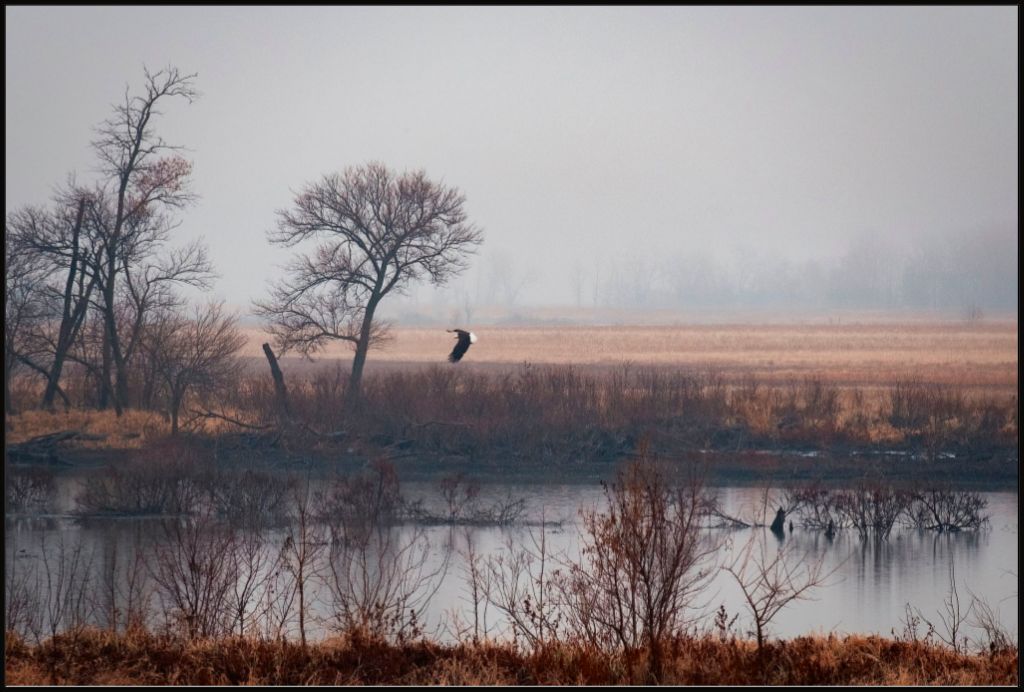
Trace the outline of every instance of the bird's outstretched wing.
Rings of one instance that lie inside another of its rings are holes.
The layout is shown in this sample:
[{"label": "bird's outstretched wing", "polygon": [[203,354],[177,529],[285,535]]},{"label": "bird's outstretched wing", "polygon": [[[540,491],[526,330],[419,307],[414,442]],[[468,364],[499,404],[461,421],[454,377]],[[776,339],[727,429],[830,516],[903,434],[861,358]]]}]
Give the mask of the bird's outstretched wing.
[{"label": "bird's outstretched wing", "polygon": [[448,360],[453,363],[458,362],[468,350],[470,343],[468,337],[460,337],[457,343],[450,354]]},{"label": "bird's outstretched wing", "polygon": [[447,359],[453,363],[458,362],[468,350],[471,343],[470,334],[463,330],[458,329],[454,330],[448,330],[457,334],[458,341]]}]

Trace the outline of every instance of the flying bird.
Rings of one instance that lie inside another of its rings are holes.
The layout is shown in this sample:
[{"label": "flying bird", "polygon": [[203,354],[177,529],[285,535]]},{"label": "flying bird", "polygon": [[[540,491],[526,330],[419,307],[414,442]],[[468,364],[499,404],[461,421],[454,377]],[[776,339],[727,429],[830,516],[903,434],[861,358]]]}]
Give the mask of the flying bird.
[{"label": "flying bird", "polygon": [[471,332],[460,329],[455,329],[446,331],[456,333],[458,341],[452,351],[448,358],[450,362],[455,363],[459,361],[465,354],[468,350],[471,344],[477,342],[477,337]]}]

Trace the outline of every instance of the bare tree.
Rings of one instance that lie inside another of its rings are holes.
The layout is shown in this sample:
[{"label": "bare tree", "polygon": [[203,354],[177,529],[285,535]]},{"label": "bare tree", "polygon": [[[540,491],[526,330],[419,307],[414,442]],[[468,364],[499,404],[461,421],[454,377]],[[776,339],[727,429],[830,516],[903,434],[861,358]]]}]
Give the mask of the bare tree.
[{"label": "bare tree", "polygon": [[33,302],[40,310],[29,340],[33,348],[26,354],[23,338],[19,360],[44,377],[46,384],[42,400],[42,407],[52,410],[55,395],[64,396],[59,384],[63,368],[85,319],[96,282],[93,268],[98,255],[97,243],[88,212],[94,202],[94,193],[77,185],[71,180],[55,194],[53,208],[23,207],[8,215],[6,221],[7,240],[15,250],[12,254],[15,271],[28,256],[31,265],[44,272],[33,288]]},{"label": "bare tree", "polygon": [[[123,266],[124,274],[123,288],[119,301],[118,322],[122,337],[125,362],[135,365],[136,354],[141,351],[147,325],[161,314],[182,308],[184,300],[173,291],[175,285],[188,285],[204,289],[209,289],[213,274],[203,246],[197,241],[183,247],[174,249],[159,256],[143,256],[126,259]],[[142,372],[142,403],[144,408],[150,406],[158,379],[157,364],[151,360],[131,369]]]},{"label": "bare tree", "polygon": [[497,298],[508,308],[514,307],[526,287],[537,280],[538,276],[536,269],[531,267],[524,271],[519,271],[513,258],[505,252],[494,253],[491,259],[491,263],[488,295],[491,303]]},{"label": "bare tree", "polygon": [[166,143],[153,129],[158,104],[165,100],[180,97],[190,102],[199,95],[192,84],[195,76],[182,74],[175,68],[169,67],[153,74],[146,70],[143,94],[134,96],[126,89],[123,102],[114,106],[114,114],[97,128],[98,137],[92,144],[107,180],[89,209],[101,248],[94,269],[101,297],[100,306],[104,320],[104,349],[101,406],[108,393],[111,364],[115,378],[113,404],[119,416],[127,399],[129,353],[118,320],[119,278],[141,259],[152,256],[161,248],[176,225],[171,213],[196,199],[187,186],[192,164],[177,154],[181,147]]},{"label": "bare tree", "polygon": [[575,304],[577,308],[582,307],[583,301],[583,290],[585,282],[585,270],[583,265],[578,257],[574,263],[569,277],[573,295],[575,300]]},{"label": "bare tree", "polygon": [[[16,231],[17,222],[9,214],[5,224],[5,269],[6,283],[5,300],[4,381],[5,411],[8,415],[14,412],[10,389],[11,379],[19,366],[27,364],[41,374],[46,374],[45,369],[35,363],[33,359],[39,345],[35,336],[39,327],[45,323],[46,307],[41,295],[46,279],[46,266],[39,254],[34,252]],[[27,216],[32,214],[26,210],[21,213]]]},{"label": "bare tree", "polygon": [[290,248],[310,240],[321,241],[314,249],[298,254],[288,269],[289,277],[272,286],[270,298],[255,305],[282,351],[294,349],[308,356],[333,339],[350,343],[355,350],[347,399],[350,404],[358,401],[362,375],[369,347],[384,336],[383,326],[375,317],[379,303],[391,292],[403,293],[413,281],[425,279],[439,286],[466,267],[465,255],[482,242],[482,232],[467,221],[462,193],[428,179],[424,171],[396,174],[379,162],[328,175],[302,189],[290,209],[279,211],[278,229],[270,234],[270,242]]},{"label": "bare tree", "polygon": [[762,649],[769,623],[786,607],[794,601],[808,599],[812,589],[823,585],[835,569],[826,572],[824,568],[824,554],[813,560],[808,555],[796,556],[791,543],[783,543],[771,555],[765,533],[757,531],[740,551],[735,560],[722,568],[734,577],[742,591],[747,609],[753,619],[759,653]]},{"label": "bare tree", "polygon": [[186,318],[177,312],[166,311],[148,330],[143,346],[166,389],[172,425],[171,434],[177,435],[179,414],[182,403],[189,391],[196,389],[211,391],[230,383],[238,370],[237,352],[245,343],[244,336],[237,330],[237,317],[223,314],[223,305],[215,303],[196,309],[191,318]]}]

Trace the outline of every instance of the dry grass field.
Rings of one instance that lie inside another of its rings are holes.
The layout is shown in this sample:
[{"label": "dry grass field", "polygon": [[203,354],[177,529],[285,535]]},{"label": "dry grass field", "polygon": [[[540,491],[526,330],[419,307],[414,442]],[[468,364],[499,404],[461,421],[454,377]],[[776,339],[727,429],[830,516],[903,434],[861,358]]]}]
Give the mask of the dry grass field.
[{"label": "dry grass field", "polygon": [[[500,451],[535,458],[620,453],[622,441],[648,430],[661,430],[672,445],[707,447],[711,435],[742,432],[752,446],[795,444],[909,444],[932,455],[956,450],[988,455],[994,443],[1008,454],[1016,437],[1018,380],[1017,321],[878,321],[860,323],[601,327],[474,327],[480,339],[456,366],[445,361],[455,339],[442,328],[396,328],[389,341],[370,351],[363,391],[363,418],[355,429],[374,444],[412,443],[420,453],[498,455]],[[52,415],[21,406],[23,414],[6,417],[7,443],[18,443],[60,430],[77,430],[96,438],[77,445],[83,448],[140,448],[169,434],[166,421],[158,410],[115,420],[113,413],[77,409]],[[280,358],[294,409],[314,430],[337,431],[355,425],[343,412],[351,352],[339,343],[311,362],[291,353]],[[267,364],[260,348],[267,335],[251,329],[244,352],[251,370],[214,402],[217,411],[257,428],[273,423],[274,400]],[[234,423],[196,418],[191,429],[208,433],[237,432]],[[38,392],[27,392],[20,400],[37,402]]]},{"label": "dry grass field", "polygon": [[[914,378],[972,389],[1006,392],[1016,390],[1018,373],[1018,329],[1016,321],[956,322],[908,322],[902,323],[882,322],[835,325],[735,325],[567,327],[489,327],[473,328],[479,339],[458,367],[470,370],[510,369],[524,364],[571,364],[591,368],[618,366],[624,363],[684,370],[715,371],[727,381],[737,381],[750,374],[767,383],[785,384],[813,376],[837,385],[867,387],[888,385],[898,379]],[[370,351],[367,372],[443,363],[453,344],[453,335],[440,328],[395,328],[390,341]],[[352,352],[340,343],[321,354],[313,364],[290,355],[283,359],[284,368],[296,372],[334,362],[347,368]],[[260,346],[266,335],[251,329],[245,354],[263,360]]]}]

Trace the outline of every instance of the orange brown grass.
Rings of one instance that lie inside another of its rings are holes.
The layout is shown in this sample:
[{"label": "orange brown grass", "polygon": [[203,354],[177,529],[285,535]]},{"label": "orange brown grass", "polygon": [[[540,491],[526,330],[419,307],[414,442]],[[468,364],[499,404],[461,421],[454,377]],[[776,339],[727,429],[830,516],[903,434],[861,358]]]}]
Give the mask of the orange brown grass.
[{"label": "orange brown grass", "polygon": [[7,417],[6,444],[16,444],[43,435],[58,431],[73,430],[92,436],[104,436],[101,440],[81,439],[74,442],[78,446],[97,449],[116,448],[135,449],[145,447],[149,442],[166,437],[170,430],[170,425],[161,414],[149,411],[127,410],[119,419],[112,410],[100,411],[85,409],[71,409],[67,411],[48,412],[40,410],[29,410]]},{"label": "orange brown grass", "polygon": [[[428,640],[396,645],[358,637],[344,637],[304,647],[298,644],[231,637],[222,639],[186,641],[140,632],[118,635],[93,630],[62,635],[34,647],[9,633],[5,649],[5,671],[8,684],[132,684],[165,685],[254,684],[282,685],[339,684],[472,684],[507,685],[568,684],[606,685],[644,683],[645,653],[602,652],[577,643],[553,641],[532,652],[504,643],[442,645]],[[809,636],[768,643],[760,653],[753,642],[707,636],[677,638],[665,644],[669,654],[663,684],[747,685],[1018,685],[1018,649],[1012,648],[980,654],[963,654],[932,644],[858,635],[840,636]]]},{"label": "orange brown grass", "polygon": [[[1006,390],[1017,386],[1017,321],[1001,321],[970,325],[962,322],[872,323],[841,325],[738,325],[555,327],[476,327],[479,339],[461,365],[474,369],[504,369],[527,362],[538,364],[573,364],[581,366],[612,366],[626,362],[649,366],[719,371],[727,381],[751,375],[769,383],[787,383],[811,376],[842,386],[879,386],[909,378],[961,387]],[[442,363],[452,346],[452,337],[441,328],[395,328],[390,341],[371,351],[367,369]],[[318,356],[318,360],[350,362],[351,350],[337,343]],[[261,358],[260,346],[267,336],[258,330],[250,330],[245,355]],[[300,368],[302,360],[288,356],[289,364]]]}]

